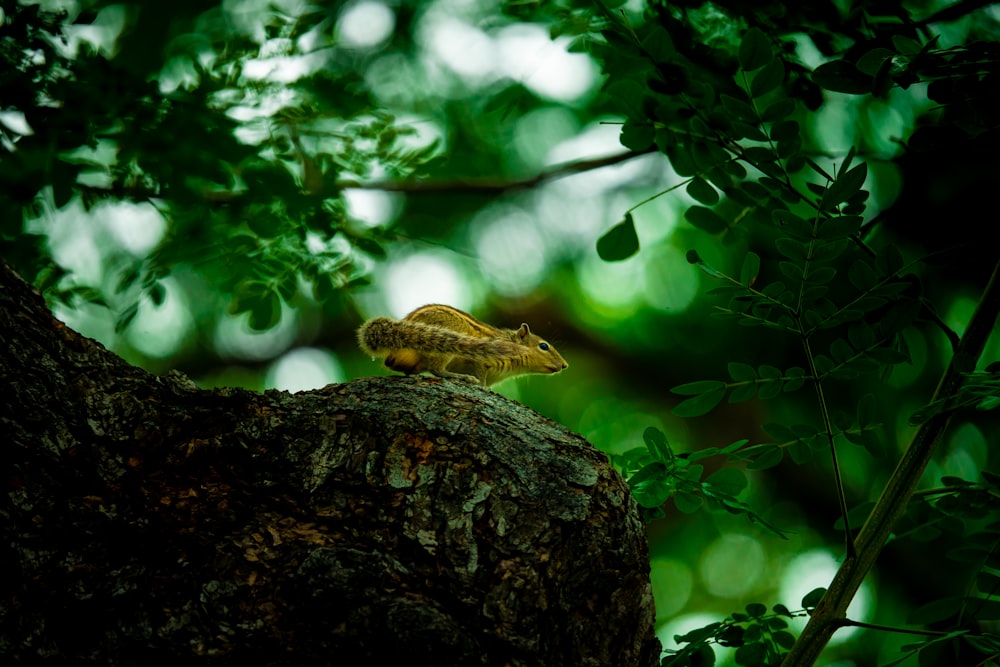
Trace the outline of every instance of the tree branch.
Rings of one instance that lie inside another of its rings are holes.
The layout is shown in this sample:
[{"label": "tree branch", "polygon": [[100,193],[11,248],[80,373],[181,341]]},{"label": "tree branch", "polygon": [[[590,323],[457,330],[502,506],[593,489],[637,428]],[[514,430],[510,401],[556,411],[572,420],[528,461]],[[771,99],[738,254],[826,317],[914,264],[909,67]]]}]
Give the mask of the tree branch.
[{"label": "tree branch", "polygon": [[[802,633],[783,663],[787,667],[807,667],[814,664],[837,628],[843,626],[847,608],[889,537],[896,522],[902,514],[949,423],[952,413],[949,400],[942,410],[922,424],[897,466],[875,507],[856,539],[856,556],[846,558]],[[942,376],[931,403],[958,395],[964,374],[974,369],[1000,312],[1000,262],[998,262],[949,367]]]},{"label": "tree branch", "polygon": [[460,192],[478,194],[498,194],[514,190],[533,188],[552,180],[621,163],[657,151],[656,147],[641,151],[628,151],[604,157],[587,159],[560,164],[527,179],[505,180],[493,178],[473,179],[463,179],[448,181],[413,181],[391,182],[387,181],[366,183],[362,182],[339,182],[338,185],[343,188],[378,190],[413,194],[447,192]]},{"label": "tree branch", "polygon": [[[656,147],[642,151],[627,151],[603,157],[585,159],[560,164],[530,177],[506,180],[493,177],[489,178],[459,179],[443,181],[424,180],[398,181],[375,181],[369,182],[344,179],[336,182],[337,189],[356,189],[415,194],[445,193],[450,192],[489,195],[496,195],[511,191],[533,188],[549,181],[621,163],[657,151]],[[78,189],[95,197],[113,197],[143,200],[165,196],[160,190],[139,185],[102,187],[77,185]],[[215,205],[230,203],[245,196],[245,192],[226,190],[204,190],[201,195],[205,202]],[[310,192],[314,197],[323,193]]]},{"label": "tree branch", "polygon": [[52,318],[40,296],[0,262],[0,490],[0,664],[32,664],[42,658],[73,664],[187,664],[202,657],[218,667],[261,663],[282,667],[337,664],[518,665],[625,665],[651,667],[659,661],[645,531],[628,488],[603,454],[579,436],[517,403],[481,387],[433,378],[364,378],[307,392],[200,389],[178,372],[157,377],[133,366]]}]

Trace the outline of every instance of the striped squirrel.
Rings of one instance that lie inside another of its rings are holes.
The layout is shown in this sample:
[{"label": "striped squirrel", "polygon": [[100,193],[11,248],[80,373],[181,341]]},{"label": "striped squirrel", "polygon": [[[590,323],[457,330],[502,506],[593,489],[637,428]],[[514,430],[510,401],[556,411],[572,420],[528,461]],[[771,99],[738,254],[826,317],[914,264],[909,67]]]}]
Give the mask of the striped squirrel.
[{"label": "striped squirrel", "polygon": [[552,345],[531,332],[527,324],[523,324],[517,329],[499,329],[479,321],[467,313],[446,305],[430,304],[416,309],[400,320],[384,317],[375,317],[365,322],[358,330],[358,341],[362,350],[374,357],[385,357],[385,367],[407,374],[428,371],[436,376],[467,381],[489,386],[507,378],[530,373],[551,374],[567,368],[568,364]]}]

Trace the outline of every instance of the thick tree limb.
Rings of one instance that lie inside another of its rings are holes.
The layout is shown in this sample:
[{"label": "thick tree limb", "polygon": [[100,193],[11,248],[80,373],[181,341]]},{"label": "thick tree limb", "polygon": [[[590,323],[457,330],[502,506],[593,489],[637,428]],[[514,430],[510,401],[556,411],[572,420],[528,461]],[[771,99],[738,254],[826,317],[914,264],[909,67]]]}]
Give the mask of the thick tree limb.
[{"label": "thick tree limb", "polygon": [[0,446],[0,563],[0,664],[48,658],[80,664],[187,664],[195,657],[216,665],[244,664],[300,665],[404,663],[418,665],[655,665],[657,658],[645,536],[627,488],[591,444],[515,402],[478,387],[427,378],[369,378],[300,394],[198,389],[180,375],[152,377],[53,320],[38,296],[0,262],[0,428],[6,436]]}]

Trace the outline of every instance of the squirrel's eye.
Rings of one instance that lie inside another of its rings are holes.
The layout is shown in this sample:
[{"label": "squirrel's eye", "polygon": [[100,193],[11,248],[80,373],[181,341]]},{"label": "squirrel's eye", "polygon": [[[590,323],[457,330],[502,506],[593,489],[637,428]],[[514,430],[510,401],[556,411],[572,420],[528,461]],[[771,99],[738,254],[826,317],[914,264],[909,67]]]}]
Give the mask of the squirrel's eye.
[{"label": "squirrel's eye", "polygon": [[549,350],[549,346],[546,342],[542,342],[539,344],[539,348],[544,351],[548,351]]}]

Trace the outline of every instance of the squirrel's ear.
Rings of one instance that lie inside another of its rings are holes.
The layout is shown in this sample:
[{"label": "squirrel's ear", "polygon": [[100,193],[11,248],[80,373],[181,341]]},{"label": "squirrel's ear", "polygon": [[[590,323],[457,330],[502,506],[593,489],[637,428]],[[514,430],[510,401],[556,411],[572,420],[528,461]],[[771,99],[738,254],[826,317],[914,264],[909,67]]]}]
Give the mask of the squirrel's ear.
[{"label": "squirrel's ear", "polygon": [[522,323],[517,333],[520,339],[524,339],[528,337],[531,333],[529,327],[527,323]]}]

